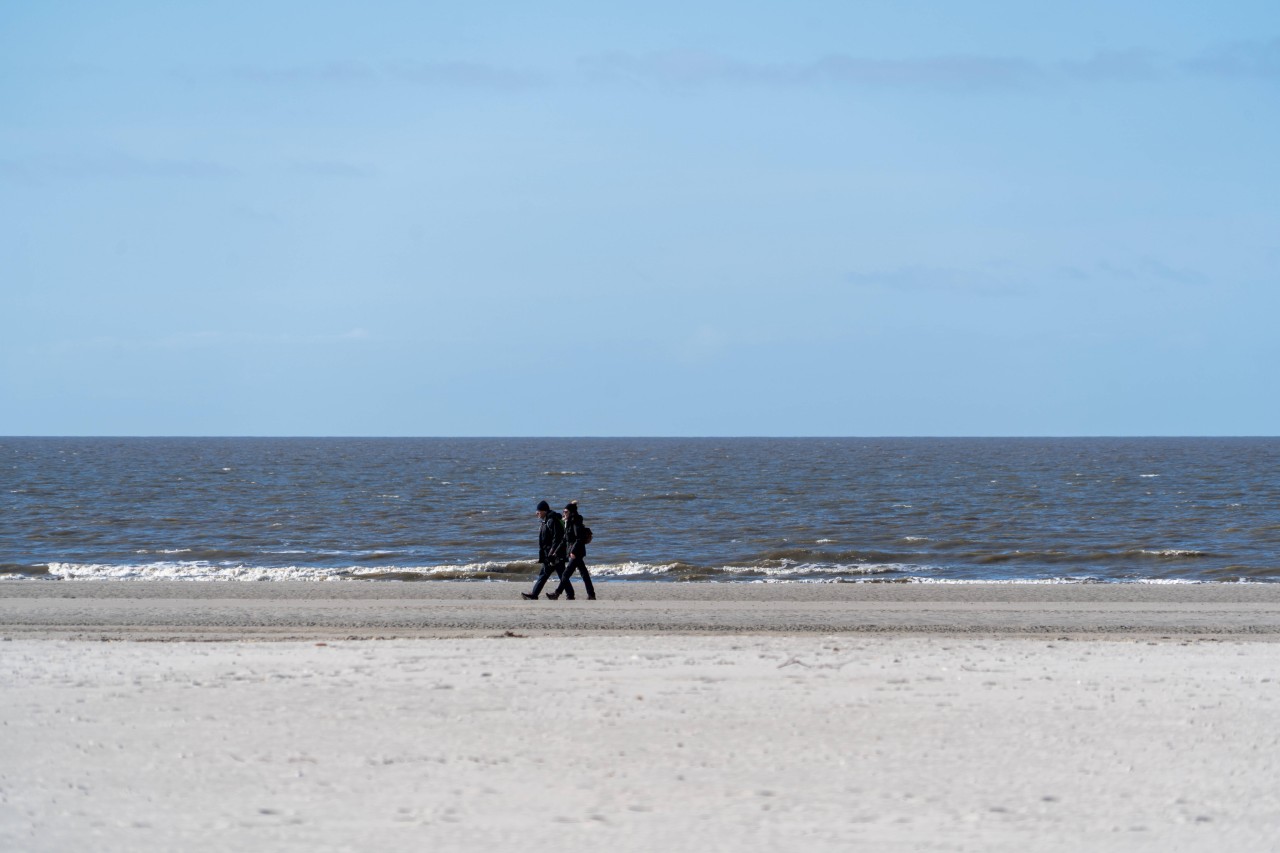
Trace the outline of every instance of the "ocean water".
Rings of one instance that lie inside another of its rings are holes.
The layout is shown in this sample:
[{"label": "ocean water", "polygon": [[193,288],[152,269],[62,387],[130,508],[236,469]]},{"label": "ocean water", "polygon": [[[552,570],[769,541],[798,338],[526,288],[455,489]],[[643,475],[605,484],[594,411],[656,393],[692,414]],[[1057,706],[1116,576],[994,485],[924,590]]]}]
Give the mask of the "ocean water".
[{"label": "ocean water", "polygon": [[541,498],[558,508],[575,498],[595,535],[587,560],[596,578],[683,581],[1038,581],[1167,582],[1280,580],[1280,439],[504,439],[0,438],[0,579],[341,580],[521,579],[533,572],[538,524],[533,508]]}]

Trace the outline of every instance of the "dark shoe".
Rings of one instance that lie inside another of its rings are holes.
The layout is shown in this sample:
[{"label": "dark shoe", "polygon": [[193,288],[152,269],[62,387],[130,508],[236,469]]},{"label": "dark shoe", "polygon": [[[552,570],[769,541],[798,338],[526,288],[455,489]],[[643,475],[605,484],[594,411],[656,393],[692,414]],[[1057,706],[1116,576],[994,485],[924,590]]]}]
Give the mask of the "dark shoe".
[{"label": "dark shoe", "polygon": [[592,594],[588,596],[588,600],[592,601],[596,600],[596,595]]},{"label": "dark shoe", "polygon": [[559,593],[547,593],[544,597],[550,600],[555,600],[559,598]]},{"label": "dark shoe", "polygon": [[537,596],[526,592],[522,592],[521,597],[526,600],[536,600]]}]

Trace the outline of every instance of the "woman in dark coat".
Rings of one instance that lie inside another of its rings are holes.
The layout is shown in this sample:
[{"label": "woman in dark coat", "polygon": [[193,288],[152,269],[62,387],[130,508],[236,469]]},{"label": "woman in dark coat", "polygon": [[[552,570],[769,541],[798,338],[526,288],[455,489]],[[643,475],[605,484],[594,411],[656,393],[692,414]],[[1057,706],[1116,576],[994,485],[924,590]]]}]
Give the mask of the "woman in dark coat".
[{"label": "woman in dark coat", "polygon": [[568,563],[563,573],[561,581],[554,593],[548,594],[547,598],[556,599],[566,589],[572,594],[571,577],[575,569],[579,572],[589,601],[595,599],[594,587],[585,561],[586,551],[586,541],[585,524],[582,516],[578,513],[577,501],[571,501],[564,509],[565,538],[568,554]]}]

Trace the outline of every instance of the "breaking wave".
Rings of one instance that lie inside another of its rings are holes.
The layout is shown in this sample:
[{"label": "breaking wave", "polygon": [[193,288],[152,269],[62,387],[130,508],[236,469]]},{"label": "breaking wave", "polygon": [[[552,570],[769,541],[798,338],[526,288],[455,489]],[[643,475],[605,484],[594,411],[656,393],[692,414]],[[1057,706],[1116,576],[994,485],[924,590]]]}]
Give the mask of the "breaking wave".
[{"label": "breaking wave", "polygon": [[[0,564],[0,580],[59,581],[313,582],[397,581],[404,582],[452,580],[485,581],[531,581],[538,564],[491,562],[449,565],[368,568],[355,566],[343,568],[303,566],[263,567],[240,565],[212,565],[197,561],[119,565],[82,563],[56,563],[34,566]],[[944,569],[910,564],[842,564],[742,565],[698,567],[678,562],[662,564],[628,562],[590,566],[593,578],[626,581],[652,580],[757,583],[863,583],[1055,585],[1062,584],[1132,584],[1177,585],[1216,582],[1197,578],[1104,577],[1093,575],[1000,578],[959,578],[946,576]],[[1266,578],[1252,579],[1242,576],[1231,579],[1239,583],[1268,583]]]},{"label": "breaking wave", "polygon": [[[237,562],[217,563],[189,560],[120,564],[56,562],[32,567],[7,564],[0,568],[0,577],[14,579],[154,581],[234,582],[323,581],[517,580],[533,576],[539,568],[534,562],[487,562],[425,566],[254,566]],[[634,562],[604,563],[590,566],[592,577],[625,580],[710,580],[733,581],[774,580],[853,580],[876,576],[894,575],[902,577],[931,574],[939,570],[934,567],[895,563],[834,563],[800,562],[785,559],[738,565],[700,566],[681,562],[657,563]]]}]

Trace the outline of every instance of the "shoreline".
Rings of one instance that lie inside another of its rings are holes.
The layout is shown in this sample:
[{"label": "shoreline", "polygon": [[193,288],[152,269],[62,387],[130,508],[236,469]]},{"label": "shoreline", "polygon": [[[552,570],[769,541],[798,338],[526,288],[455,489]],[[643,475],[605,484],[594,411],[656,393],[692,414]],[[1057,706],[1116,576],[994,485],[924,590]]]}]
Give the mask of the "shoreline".
[{"label": "shoreline", "polygon": [[528,582],[343,582],[197,583],[178,581],[75,581],[0,584],[0,637],[47,639],[177,640],[271,640],[488,636],[512,631],[528,635],[576,633],[605,635],[666,633],[943,635],[1107,638],[1137,636],[1161,638],[1221,636],[1268,641],[1280,639],[1280,584],[717,584],[653,582],[600,582],[598,601],[522,601]]}]

